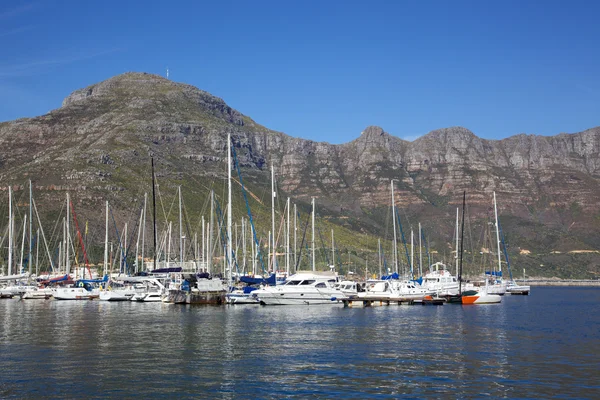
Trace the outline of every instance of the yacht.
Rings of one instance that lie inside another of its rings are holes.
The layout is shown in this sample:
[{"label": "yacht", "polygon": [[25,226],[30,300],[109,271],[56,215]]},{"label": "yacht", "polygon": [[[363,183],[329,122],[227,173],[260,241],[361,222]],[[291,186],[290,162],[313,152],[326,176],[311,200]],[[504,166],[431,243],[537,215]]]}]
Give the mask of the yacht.
[{"label": "yacht", "polygon": [[52,289],[48,288],[41,288],[37,286],[26,286],[24,291],[20,293],[21,299],[42,299],[46,300],[53,296]]},{"label": "yacht", "polygon": [[506,292],[512,295],[529,295],[530,290],[530,286],[528,285],[521,285],[517,284],[514,280],[509,282],[506,286]]},{"label": "yacht", "polygon": [[387,280],[367,280],[365,287],[365,291],[361,292],[357,294],[358,299],[365,300],[370,300],[374,299],[387,301],[395,294],[392,288],[391,281]]},{"label": "yacht", "polygon": [[405,280],[407,281],[391,281],[392,289],[394,294],[389,299],[393,301],[418,300],[422,299],[426,296],[431,296],[436,293],[434,290],[423,287],[417,283],[413,281]]},{"label": "yacht", "polygon": [[154,278],[149,278],[145,277],[140,279],[144,285],[137,285],[136,292],[130,299],[131,301],[144,302],[161,302],[165,291],[165,287],[158,279]]},{"label": "yacht", "polygon": [[453,276],[443,263],[439,262],[432,265],[429,272],[423,277],[423,282],[421,286],[426,289],[431,290],[441,296],[450,295],[457,295],[459,290],[459,283],[455,276]]},{"label": "yacht", "polygon": [[251,286],[247,286],[240,289],[236,289],[226,294],[226,302],[229,304],[258,304],[260,303],[257,297],[252,296],[252,292],[259,289]]},{"label": "yacht", "polygon": [[497,294],[489,293],[488,290],[489,286],[484,286],[475,291],[471,291],[468,295],[466,292],[463,292],[462,299],[462,304],[485,304],[500,303],[502,298],[501,296]]},{"label": "yacht", "polygon": [[80,287],[60,287],[53,289],[53,297],[57,300],[91,300],[99,297],[99,293],[93,290],[89,290],[82,286]]},{"label": "yacht", "polygon": [[283,285],[265,287],[252,292],[252,297],[256,298],[262,305],[299,305],[330,304],[341,303],[346,297],[343,292],[335,287],[337,276],[334,272],[319,272],[312,271],[308,272],[299,272],[289,277]]}]

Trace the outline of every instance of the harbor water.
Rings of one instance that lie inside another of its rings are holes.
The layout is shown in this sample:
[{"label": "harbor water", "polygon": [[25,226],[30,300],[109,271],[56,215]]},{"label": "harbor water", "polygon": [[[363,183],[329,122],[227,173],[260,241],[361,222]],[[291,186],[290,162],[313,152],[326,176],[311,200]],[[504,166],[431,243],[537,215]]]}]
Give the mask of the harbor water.
[{"label": "harbor water", "polygon": [[504,296],[501,304],[470,306],[447,304],[443,306],[395,306],[364,308],[344,308],[338,305],[265,307],[254,305],[212,307],[154,303],[1,299],[0,304],[0,398],[299,398],[453,398],[476,397],[597,398],[600,393],[600,289],[577,287],[533,287],[530,296]]}]

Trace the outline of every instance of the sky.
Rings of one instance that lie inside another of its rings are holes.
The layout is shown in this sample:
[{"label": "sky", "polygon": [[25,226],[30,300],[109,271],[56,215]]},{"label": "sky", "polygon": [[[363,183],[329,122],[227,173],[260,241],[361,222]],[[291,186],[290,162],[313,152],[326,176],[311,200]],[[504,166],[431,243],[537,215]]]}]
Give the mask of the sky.
[{"label": "sky", "polygon": [[73,1],[25,1],[3,0],[0,4],[0,121],[40,115],[60,107],[63,99],[71,92],[131,70],[165,75],[168,67],[172,81],[188,83],[224,99],[229,105],[268,128],[310,140],[344,143],[356,139],[367,125],[379,125],[392,135],[411,141],[435,129],[461,125],[486,139],[500,139],[521,133],[545,135],[577,132],[600,125],[600,1],[507,0],[497,1],[354,1],[350,0],[230,1]]}]

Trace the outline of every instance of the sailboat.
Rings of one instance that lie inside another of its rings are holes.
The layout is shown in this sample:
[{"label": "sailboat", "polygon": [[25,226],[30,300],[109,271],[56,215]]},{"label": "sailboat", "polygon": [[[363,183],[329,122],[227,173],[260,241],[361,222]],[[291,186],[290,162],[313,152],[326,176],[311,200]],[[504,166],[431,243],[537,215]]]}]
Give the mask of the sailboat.
[{"label": "sailboat", "polygon": [[[501,303],[501,296],[491,289],[489,282],[486,276],[485,282],[485,286],[479,287],[474,290],[462,293],[462,304],[486,304]],[[496,214],[496,228],[498,229],[497,220],[497,211]],[[462,244],[461,246],[461,265],[462,263]],[[495,192],[494,194],[494,206],[495,204]],[[463,217],[463,227],[464,225],[464,215]],[[460,281],[460,275],[459,278]]]}]

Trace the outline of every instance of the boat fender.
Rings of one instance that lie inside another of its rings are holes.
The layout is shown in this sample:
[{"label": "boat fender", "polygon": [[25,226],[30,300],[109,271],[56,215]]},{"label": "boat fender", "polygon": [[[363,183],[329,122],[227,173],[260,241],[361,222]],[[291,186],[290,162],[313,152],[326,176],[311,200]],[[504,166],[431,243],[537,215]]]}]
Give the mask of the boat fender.
[{"label": "boat fender", "polygon": [[331,301],[335,301],[338,299],[336,297],[332,297],[331,300]]}]

